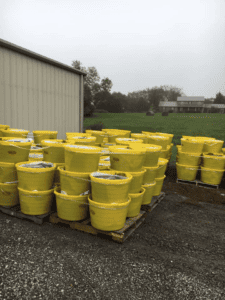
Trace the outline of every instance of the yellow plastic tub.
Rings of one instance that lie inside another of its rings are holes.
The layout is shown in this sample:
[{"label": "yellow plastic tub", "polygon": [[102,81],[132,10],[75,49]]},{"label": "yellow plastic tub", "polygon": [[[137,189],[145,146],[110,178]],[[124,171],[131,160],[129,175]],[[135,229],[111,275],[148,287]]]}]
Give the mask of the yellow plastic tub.
[{"label": "yellow plastic tub", "polygon": [[169,160],[167,159],[159,158],[159,163],[158,161],[159,166],[156,172],[156,177],[154,178],[162,178],[165,174]]},{"label": "yellow plastic tub", "polygon": [[139,191],[141,190],[141,187],[143,183],[144,176],[146,172],[145,168],[143,167],[141,171],[139,172],[129,172],[132,176],[133,177],[131,182],[130,185],[129,193],[131,194],[135,194],[140,192]]},{"label": "yellow plastic tub", "polygon": [[156,181],[152,182],[154,183],[148,184],[143,185],[141,186],[145,189],[145,193],[143,197],[142,204],[142,205],[146,205],[151,203],[153,195],[154,189],[156,185]]},{"label": "yellow plastic tub", "polygon": [[0,183],[0,205],[3,206],[8,206],[8,207],[17,205],[18,203],[19,205],[18,187],[17,189],[18,184],[16,183]]},{"label": "yellow plastic tub", "polygon": [[181,165],[177,163],[176,162],[177,178],[183,180],[194,181],[196,178],[197,173],[198,169],[198,166],[191,166]]},{"label": "yellow plastic tub", "polygon": [[201,181],[205,183],[214,185],[218,185],[220,184],[223,177],[224,171],[224,170],[209,169],[204,167],[201,167]]},{"label": "yellow plastic tub", "polygon": [[70,138],[69,137],[68,141],[76,145],[82,145],[91,146],[95,146],[96,141],[96,137],[94,136],[74,136]]},{"label": "yellow plastic tub", "polygon": [[0,162],[0,183],[10,182],[14,182],[18,180],[17,177],[17,173],[16,168],[14,163],[8,163]]},{"label": "yellow plastic tub", "polygon": [[23,213],[29,215],[41,215],[49,213],[51,210],[52,201],[54,192],[54,189],[49,190],[45,191],[35,191],[25,190],[21,188],[18,187],[19,193],[19,200],[22,214]]},{"label": "yellow plastic tub", "polygon": [[36,130],[38,131],[33,131],[34,140],[35,144],[41,144],[41,141],[44,140],[53,139],[57,139],[57,137],[58,131],[42,131]]},{"label": "yellow plastic tub", "polygon": [[149,144],[133,144],[129,147],[133,149],[144,148],[146,151],[146,155],[145,160],[143,166],[146,167],[155,167],[158,165],[158,161],[160,154],[162,150],[162,147],[160,146]]},{"label": "yellow plastic tub", "polygon": [[111,203],[113,204],[100,203],[93,201],[90,194],[88,198],[89,204],[90,215],[91,221],[91,225],[95,228],[104,231],[112,231],[119,230],[123,228],[125,224],[128,211],[128,208],[131,201],[131,198],[128,196],[127,200],[123,203]]},{"label": "yellow plastic tub", "polygon": [[59,167],[65,168],[65,163],[55,163],[56,167],[54,176],[53,185],[53,186],[60,185],[60,174]]},{"label": "yellow plastic tub", "polygon": [[144,140],[143,141],[144,144],[148,144],[148,138],[145,134],[135,133],[131,133],[131,138],[136,139]]},{"label": "yellow plastic tub", "polygon": [[84,173],[97,171],[100,157],[102,154],[102,149],[99,147],[90,146],[76,145],[66,145],[65,148],[65,163],[66,171],[76,172],[80,172]]},{"label": "yellow plastic tub", "polygon": [[[51,189],[53,185],[54,178],[56,167],[56,165],[52,163],[46,162],[21,162],[16,164],[17,174],[19,183],[18,186],[20,188],[29,191],[46,191]],[[43,165],[48,166],[50,167],[42,167]],[[37,167],[40,166],[40,168]]]},{"label": "yellow plastic tub", "polygon": [[145,160],[146,154],[146,150],[142,148],[138,149],[113,149],[113,151],[111,147],[110,154],[110,158],[111,168],[114,170],[129,172],[140,172],[142,169]]},{"label": "yellow plastic tub", "polygon": [[68,195],[80,195],[85,192],[90,190],[91,183],[90,182],[90,176],[89,178],[90,173],[71,172],[67,171],[66,171],[64,167],[58,167],[58,169],[60,173],[60,180],[61,190],[67,194]]},{"label": "yellow plastic tub", "polygon": [[205,141],[204,149],[205,151],[203,152],[217,153],[221,153],[224,142],[223,140],[218,140],[214,139],[216,140]]},{"label": "yellow plastic tub", "polygon": [[157,171],[159,167],[160,166],[155,166],[157,167],[144,167],[146,171],[146,173],[144,175],[143,181],[143,185],[150,184],[154,182],[156,177]]},{"label": "yellow plastic tub", "polygon": [[95,137],[96,137],[96,143],[100,144],[104,142],[103,141],[106,136],[106,134],[104,132],[100,131],[90,130],[86,130],[86,133],[88,133]]},{"label": "yellow plastic tub", "polygon": [[[91,184],[92,197],[94,201],[101,203],[122,203],[127,201],[128,195],[132,178],[132,175],[129,173],[116,171],[102,171],[94,172],[90,174]],[[113,178],[117,177],[117,179]]]},{"label": "yellow plastic tub", "polygon": [[71,139],[73,137],[77,136],[84,137],[88,137],[92,136],[92,133],[87,133],[73,132],[66,132],[66,137],[67,139]]},{"label": "yellow plastic tub", "polygon": [[174,136],[173,134],[166,133],[156,132],[155,134],[160,136],[164,136],[169,138],[169,144],[171,144]]},{"label": "yellow plastic tub", "polygon": [[153,144],[158,145],[162,147],[162,150],[166,150],[167,149],[167,145],[171,144],[170,143],[170,141],[169,137],[156,135],[155,136],[151,135],[149,136],[148,137],[148,142],[149,144]]},{"label": "yellow plastic tub", "polygon": [[28,161],[31,144],[31,142],[22,142],[16,143],[14,142],[0,141],[0,161],[2,162],[13,163],[17,163],[23,161]]},{"label": "yellow plastic tub", "polygon": [[128,138],[116,138],[116,144],[119,145],[124,145],[129,146],[135,143],[143,143],[143,140],[142,139]]},{"label": "yellow plastic tub", "polygon": [[187,139],[181,138],[182,150],[182,152],[192,153],[196,153],[200,155],[203,152],[204,140],[200,139]]},{"label": "yellow plastic tub", "polygon": [[7,129],[1,129],[1,131],[3,135],[3,137],[16,137],[27,138],[27,136],[29,132],[28,130],[19,129],[9,128]]},{"label": "yellow plastic tub", "polygon": [[154,186],[153,196],[156,196],[160,195],[163,185],[164,180],[166,176],[165,174],[162,178],[157,178],[155,179],[156,183],[155,188]]},{"label": "yellow plastic tub", "polygon": [[203,153],[202,162],[203,160],[203,167],[207,168],[207,169],[224,170],[225,168],[225,155],[217,153],[216,154],[210,153]]},{"label": "yellow plastic tub", "polygon": [[56,187],[54,190],[54,193],[56,197],[57,213],[59,218],[70,221],[77,221],[82,220],[88,217],[89,206],[88,199],[88,195],[77,196],[73,195],[66,195],[62,193],[60,187]]},{"label": "yellow plastic tub", "polygon": [[225,156],[225,148],[222,148],[222,152]]},{"label": "yellow plastic tub", "polygon": [[0,137],[4,137],[3,136],[2,130],[6,130],[11,127],[8,125],[1,125],[0,123]]},{"label": "yellow plastic tub", "polygon": [[201,161],[201,155],[199,154],[194,153],[190,153],[179,151],[178,156],[177,155],[178,160],[177,160],[180,165],[193,166],[199,166]]},{"label": "yellow plastic tub", "polygon": [[58,141],[52,140],[43,140],[42,139],[41,144],[43,148],[43,160],[48,162],[57,163],[65,163],[65,153],[64,146],[66,145],[65,141],[61,140],[56,140]]},{"label": "yellow plastic tub", "polygon": [[140,212],[141,207],[143,199],[143,197],[145,193],[145,190],[142,186],[138,193],[134,193],[130,194],[129,195],[131,199],[131,201],[129,205],[128,210],[127,217],[137,217]]},{"label": "yellow plastic tub", "polygon": [[32,162],[37,161],[43,161],[43,154],[37,153],[38,154],[34,153],[30,153],[29,156],[29,161],[34,161]]}]

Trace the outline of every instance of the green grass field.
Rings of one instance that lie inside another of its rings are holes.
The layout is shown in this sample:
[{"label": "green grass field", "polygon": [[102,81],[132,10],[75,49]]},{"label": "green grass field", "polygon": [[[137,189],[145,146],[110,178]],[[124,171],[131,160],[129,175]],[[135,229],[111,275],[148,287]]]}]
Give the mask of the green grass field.
[{"label": "green grass field", "polygon": [[105,128],[110,128],[131,130],[132,133],[141,133],[142,130],[146,131],[170,133],[174,134],[173,143],[174,143],[173,152],[171,159],[171,163],[176,161],[176,145],[181,143],[180,140],[182,135],[214,137],[214,138],[225,141],[225,114],[190,114],[180,113],[178,114],[172,113],[168,115],[170,116],[164,117],[160,113],[156,113],[154,117],[146,116],[145,113],[124,113],[119,114],[101,113],[92,118],[86,118],[84,121],[84,129],[88,126],[101,122]]}]

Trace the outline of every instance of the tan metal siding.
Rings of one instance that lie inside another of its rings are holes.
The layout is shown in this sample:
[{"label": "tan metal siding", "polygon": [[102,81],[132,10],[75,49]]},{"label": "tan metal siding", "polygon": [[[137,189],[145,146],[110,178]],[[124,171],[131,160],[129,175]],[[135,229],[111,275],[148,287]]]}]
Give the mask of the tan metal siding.
[{"label": "tan metal siding", "polygon": [[31,132],[34,130],[58,130],[58,138],[65,138],[65,132],[74,131],[79,131],[81,119],[79,115],[80,113],[80,104],[83,91],[83,86],[81,86],[81,79],[83,85],[83,75],[79,75],[38,60],[16,52],[0,46],[0,100],[1,105],[0,114],[0,124],[6,124],[13,128],[27,129]]}]

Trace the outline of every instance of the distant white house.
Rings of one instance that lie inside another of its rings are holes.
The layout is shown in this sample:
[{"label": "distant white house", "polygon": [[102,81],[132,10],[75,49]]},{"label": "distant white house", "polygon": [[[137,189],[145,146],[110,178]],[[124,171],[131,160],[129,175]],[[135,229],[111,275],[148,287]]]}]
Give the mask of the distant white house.
[{"label": "distant white house", "polygon": [[202,96],[190,97],[185,96],[181,97],[177,97],[177,101],[160,101],[159,106],[159,108],[161,112],[165,111],[182,112],[194,112],[198,113],[202,112],[210,112],[212,108],[216,109],[216,111],[221,113],[225,113],[225,104],[206,104],[205,102],[205,98]]}]

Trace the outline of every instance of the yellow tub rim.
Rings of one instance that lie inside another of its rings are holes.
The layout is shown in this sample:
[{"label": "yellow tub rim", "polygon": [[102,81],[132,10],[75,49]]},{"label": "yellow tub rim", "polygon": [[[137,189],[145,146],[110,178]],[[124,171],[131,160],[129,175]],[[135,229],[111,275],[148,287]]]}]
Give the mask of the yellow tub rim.
[{"label": "yellow tub rim", "polygon": [[[56,164],[54,163],[42,161],[28,161],[24,162],[20,162],[15,165],[17,170],[18,171],[29,172],[34,173],[51,172],[56,169]],[[45,168],[37,168],[27,167],[21,166],[24,165],[30,165],[41,164],[39,163],[48,164],[46,165],[51,165],[51,167]]]},{"label": "yellow tub rim", "polygon": [[94,206],[98,208],[106,209],[111,210],[116,209],[114,210],[121,209],[126,209],[128,205],[129,205],[131,201],[131,197],[129,196],[128,195],[128,200],[126,202],[120,203],[102,203],[93,201],[92,198],[91,193],[88,197],[88,199],[90,206]]},{"label": "yellow tub rim", "polygon": [[62,193],[58,192],[61,191],[61,187],[60,186],[56,186],[54,189],[54,194],[59,196],[64,199],[70,201],[78,202],[82,201],[86,198],[92,194],[88,193],[90,194],[80,195],[69,195]]},{"label": "yellow tub rim", "polygon": [[81,153],[97,153],[101,154],[102,152],[102,151],[101,147],[92,146],[84,145],[71,145],[65,144],[65,147],[64,145],[65,150],[72,152]]},{"label": "yellow tub rim", "polygon": [[[131,181],[133,177],[129,172],[126,172],[111,170],[107,171],[97,171],[90,173],[91,183],[93,180],[93,182],[102,184],[111,185],[118,185],[125,184],[131,182]],[[117,175],[125,177],[124,179],[119,179],[115,180],[105,179],[96,177],[94,176],[98,174],[109,175]]]}]

